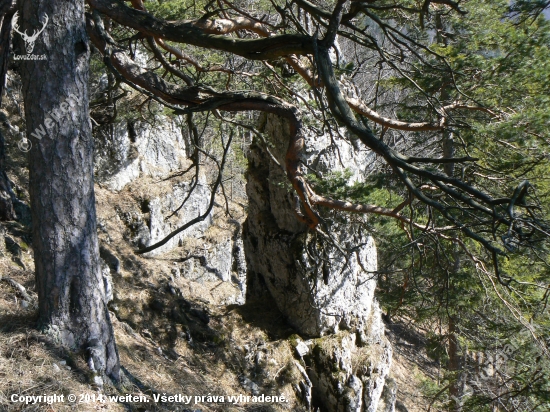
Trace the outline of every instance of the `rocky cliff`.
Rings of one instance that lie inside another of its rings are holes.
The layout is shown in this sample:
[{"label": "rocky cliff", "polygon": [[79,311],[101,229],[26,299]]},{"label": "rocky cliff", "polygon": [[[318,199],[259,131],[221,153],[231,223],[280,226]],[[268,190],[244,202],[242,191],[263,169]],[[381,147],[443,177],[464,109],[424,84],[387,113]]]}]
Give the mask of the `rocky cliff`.
[{"label": "rocky cliff", "polygon": [[[393,402],[383,406],[380,400],[391,362],[391,348],[385,336],[381,313],[375,298],[377,260],[374,240],[357,225],[347,221],[345,217],[325,213],[324,233],[311,233],[295,216],[296,203],[282,167],[289,135],[287,122],[279,118],[265,117],[262,128],[270,143],[268,147],[259,142],[251,147],[247,179],[248,213],[243,233],[248,272],[247,300],[257,298],[269,293],[290,324],[304,337],[313,338],[305,342],[298,340],[296,346],[310,377],[301,385],[300,392],[309,404],[322,405],[329,411],[363,411],[392,410]],[[350,168],[355,179],[360,179],[368,165],[369,153],[357,153],[355,148],[343,141],[335,141],[327,136],[308,135],[305,144],[307,148],[302,163],[319,173]],[[355,159],[364,159],[361,164]]]},{"label": "rocky cliff", "polygon": [[[269,143],[267,148],[260,140],[247,148],[246,199],[239,199],[246,214],[228,216],[219,204],[207,219],[183,232],[161,248],[143,258],[132,255],[135,248],[150,245],[206,210],[211,191],[207,167],[192,179],[185,175],[166,179],[189,166],[189,149],[185,134],[173,121],[166,119],[156,124],[124,121],[95,127],[96,151],[95,167],[98,202],[98,224],[104,275],[119,336],[151,342],[160,356],[167,360],[179,358],[201,348],[218,348],[241,389],[251,393],[292,393],[293,401],[280,410],[302,410],[390,412],[394,410],[395,388],[388,376],[392,355],[374,293],[376,286],[376,246],[371,236],[345,216],[324,212],[323,233],[313,233],[297,220],[294,209],[296,204],[283,170],[267,153],[267,149],[283,165],[288,133],[286,122],[275,117],[265,117],[261,128]],[[303,163],[318,173],[349,168],[354,180],[360,180],[368,167],[370,154],[325,135],[312,135],[307,138]],[[231,304],[243,305],[243,313],[275,309],[277,313],[267,315],[270,325],[261,319],[253,321],[266,331],[249,335],[249,325],[224,311],[235,309]],[[236,344],[233,337],[241,335],[246,343]],[[275,326],[271,319],[284,320],[283,325]]]},{"label": "rocky cliff", "polygon": [[[148,246],[162,239],[174,230],[203,213],[208,207],[210,192],[204,171],[196,177],[164,180],[169,176],[186,168],[189,164],[188,153],[189,145],[182,130],[171,120],[163,119],[154,126],[145,122],[123,122],[98,127],[95,131],[97,142],[95,169],[96,181],[111,192],[120,192],[137,181],[143,181],[151,188],[138,196],[139,203],[124,209],[118,208],[118,215],[128,228],[130,240],[138,247]],[[186,241],[204,239],[202,243],[186,251],[185,257],[173,265],[172,274],[177,277],[182,276],[192,280],[221,280],[234,283],[242,290],[228,302],[244,303],[245,277],[246,273],[241,236],[241,223],[232,218],[227,222],[231,227],[227,234],[213,242],[203,238],[212,225],[214,216],[208,215],[203,221],[192,226],[173,238],[165,245],[147,254],[147,256],[157,256],[183,245]]]},{"label": "rocky cliff", "polygon": [[[247,177],[248,213],[242,232],[240,222],[235,221],[232,236],[206,241],[186,259],[174,264],[172,275],[192,280],[220,280],[238,285],[241,291],[232,301],[243,304],[246,287],[248,300],[254,300],[268,294],[298,333],[293,340],[304,372],[302,381],[294,388],[308,408],[325,404],[325,410],[362,411],[391,410],[393,402],[380,401],[391,362],[391,348],[385,337],[379,308],[374,298],[376,263],[376,248],[373,239],[357,225],[347,222],[345,217],[326,214],[326,234],[311,233],[295,216],[295,202],[283,169],[273,161],[265,146],[258,142],[249,149]],[[153,130],[149,124],[124,123],[109,125],[96,131],[103,144],[98,145],[96,168],[98,181],[112,191],[118,192],[137,179],[147,177],[159,179],[183,168],[187,162],[185,139],[180,130],[168,121]],[[181,181],[171,183],[143,198],[141,210],[121,212],[122,221],[131,229],[132,241],[138,246],[150,245],[207,208],[209,192],[204,175],[200,175],[191,194],[192,182]],[[357,149],[343,141],[337,144],[327,136],[309,135],[303,162],[321,173],[349,168],[354,180],[360,180],[368,167],[369,152],[357,153]],[[283,165],[286,148],[287,123],[275,117],[264,117],[262,129],[269,140],[271,153]],[[214,220],[210,215],[205,221],[185,231],[166,245],[150,254],[156,256],[182,245],[190,239],[202,238]],[[176,216],[166,219],[180,204],[184,205]]]}]

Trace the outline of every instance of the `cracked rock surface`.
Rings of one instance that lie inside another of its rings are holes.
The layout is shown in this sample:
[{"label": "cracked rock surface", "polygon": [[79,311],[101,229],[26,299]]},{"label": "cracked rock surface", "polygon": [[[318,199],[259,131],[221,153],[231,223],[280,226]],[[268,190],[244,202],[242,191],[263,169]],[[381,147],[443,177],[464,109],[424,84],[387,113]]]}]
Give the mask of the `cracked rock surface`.
[{"label": "cracked rock surface", "polygon": [[[381,313],[374,296],[376,281],[373,274],[377,269],[376,249],[373,238],[358,226],[346,221],[346,217],[325,213],[332,241],[310,231],[295,216],[295,200],[288,185],[284,170],[272,160],[264,144],[256,143],[250,149],[247,189],[249,201],[248,217],[244,225],[243,238],[248,271],[247,286],[247,298],[253,299],[269,293],[290,324],[303,336],[315,338],[312,352],[303,356],[310,382],[304,379],[303,398],[307,399],[311,390],[313,404],[322,405],[329,411],[360,411],[376,412],[391,364],[391,347],[385,336]],[[368,153],[358,155],[354,147],[344,142],[335,141],[325,136],[307,136],[303,163],[322,173],[350,168],[354,180],[360,180],[368,166]],[[262,130],[270,139],[269,152],[283,165],[289,133],[286,121],[273,116],[267,116]],[[356,162],[359,157],[365,159],[361,165]]]}]

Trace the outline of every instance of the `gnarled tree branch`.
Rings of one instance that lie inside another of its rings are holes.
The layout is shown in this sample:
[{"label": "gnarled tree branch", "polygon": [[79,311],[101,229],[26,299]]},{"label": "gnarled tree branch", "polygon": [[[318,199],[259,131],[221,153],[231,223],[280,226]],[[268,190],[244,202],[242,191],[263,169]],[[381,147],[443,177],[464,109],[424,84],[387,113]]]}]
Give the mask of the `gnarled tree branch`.
[{"label": "gnarled tree branch", "polygon": [[311,37],[295,34],[286,34],[257,39],[240,39],[206,33],[202,28],[197,27],[196,22],[170,22],[157,18],[146,12],[129,7],[119,0],[87,0],[92,8],[106,15],[118,23],[136,30],[146,35],[200,47],[228,52],[253,60],[266,60],[294,54],[298,55],[311,54],[312,50]]}]

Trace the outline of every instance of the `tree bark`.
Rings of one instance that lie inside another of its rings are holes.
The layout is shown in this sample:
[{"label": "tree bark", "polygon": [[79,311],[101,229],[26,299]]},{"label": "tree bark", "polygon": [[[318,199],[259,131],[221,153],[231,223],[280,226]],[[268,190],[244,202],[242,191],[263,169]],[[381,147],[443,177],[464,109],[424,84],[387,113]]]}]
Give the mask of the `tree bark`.
[{"label": "tree bark", "polygon": [[[7,70],[11,37],[11,19],[15,11],[15,0],[0,0],[0,99],[2,95],[5,85],[5,81]],[[0,104],[1,106],[1,99]]]},{"label": "tree bark", "polygon": [[[42,27],[46,14],[50,20],[37,39],[33,54],[46,56],[46,60],[21,61],[21,68],[27,135],[33,145],[29,153],[30,167],[30,190],[37,289],[39,300],[39,326],[57,339],[59,343],[73,350],[85,352],[90,368],[100,374],[106,374],[116,381],[119,377],[119,361],[105,296],[105,287],[100,268],[93,176],[93,144],[88,109],[88,79],[90,50],[85,25],[83,0],[59,2],[54,0],[40,1],[23,0],[19,18],[20,31],[31,33]],[[16,40],[21,41],[21,36],[17,35]]]},{"label": "tree bark", "polygon": [[449,357],[448,366],[449,371],[457,374],[457,375],[452,377],[452,381],[449,387],[449,392],[451,399],[449,406],[449,411],[454,412],[459,412],[462,410],[460,399],[462,395],[460,388],[458,375],[460,373],[460,366],[458,350],[459,350],[455,320],[452,316],[449,316],[448,323],[449,332],[448,353]]}]

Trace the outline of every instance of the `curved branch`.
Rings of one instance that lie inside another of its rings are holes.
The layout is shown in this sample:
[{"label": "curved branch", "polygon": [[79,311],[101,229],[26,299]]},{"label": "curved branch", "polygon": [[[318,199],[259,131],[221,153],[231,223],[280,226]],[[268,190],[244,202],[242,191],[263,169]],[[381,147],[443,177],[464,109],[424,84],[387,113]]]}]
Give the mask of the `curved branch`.
[{"label": "curved branch", "polygon": [[445,127],[442,123],[437,125],[427,122],[409,123],[384,117],[368,107],[360,100],[352,98],[347,98],[346,101],[355,112],[364,116],[370,120],[385,127],[405,131],[434,131],[441,130]]},{"label": "curved branch", "polygon": [[197,72],[210,72],[217,71],[224,72],[229,74],[233,74],[232,70],[224,68],[220,66],[216,66],[211,68],[206,69],[194,58],[186,54],[181,50],[173,46],[169,45],[161,38],[155,38],[155,42],[164,49],[175,56],[179,60],[183,60],[190,64],[194,67]]},{"label": "curved branch", "polygon": [[[316,47],[318,43],[314,42],[315,55],[320,75],[325,84],[330,108],[333,114],[345,123],[349,130],[356,134],[363,143],[372,150],[383,157],[388,164],[392,167],[409,190],[421,201],[439,211],[445,219],[455,225],[467,236],[482,244],[485,249],[494,254],[503,255],[503,251],[495,246],[488,240],[469,229],[455,217],[450,214],[444,205],[428,197],[418,189],[405,172],[409,172],[417,176],[427,178],[454,199],[461,201],[488,215],[497,221],[505,221],[505,218],[492,209],[477,202],[480,201],[492,206],[495,200],[490,196],[463,182],[440,173],[430,171],[411,165],[407,162],[408,157],[397,152],[375,137],[373,133],[358,122],[355,118],[351,109],[345,100],[338,86],[327,49],[323,47]],[[468,193],[472,198],[444,184],[448,183]]]},{"label": "curved branch", "polygon": [[[229,69],[219,68],[205,69],[194,59],[177,49],[166,44],[163,39],[201,47],[229,52],[253,60],[265,60],[283,57],[304,79],[312,87],[321,87],[320,79],[314,79],[310,71],[300,63],[296,56],[313,54],[312,37],[295,34],[274,35],[267,26],[249,17],[240,17],[212,20],[205,19],[177,22],[170,22],[159,19],[148,13],[140,6],[141,2],[136,0],[136,8],[130,8],[118,0],[88,0],[89,5],[121,24],[135,29],[147,35],[155,37],[158,44],[181,59],[191,63],[198,71],[220,71],[231,73]],[[348,103],[354,111],[385,127],[406,131],[435,131],[444,129],[446,116],[443,116],[438,125],[427,122],[411,123],[383,117],[357,99],[347,98]],[[243,39],[229,38],[221,35],[232,33],[238,30],[249,30],[263,37],[262,39]],[[493,112],[485,108],[454,103],[442,108],[442,112],[458,109],[481,110],[496,116]],[[300,0],[300,5],[310,11],[329,19],[333,16],[327,12],[323,12],[306,1]],[[329,30],[327,41],[333,40],[335,34],[334,30]],[[346,2],[342,0],[335,16],[341,18],[341,5]]]},{"label": "curved branch", "polygon": [[143,254],[156,249],[164,245],[177,235],[195,224],[205,220],[210,214],[214,206],[216,193],[222,182],[223,171],[224,169],[232,139],[232,134],[230,134],[227,144],[224,148],[221,164],[219,164],[218,176],[213,185],[208,207],[204,213],[198,216],[172,232],[159,241],[152,245],[136,251],[136,254]]},{"label": "curved branch", "polygon": [[312,53],[311,37],[297,34],[286,34],[256,39],[240,39],[206,33],[203,29],[197,27],[197,22],[170,22],[157,18],[146,12],[129,7],[119,0],[88,0],[89,5],[94,9],[106,15],[118,23],[136,30],[146,35],[186,44],[233,53],[251,60],[260,60],[271,59],[294,54],[300,55]]},{"label": "curved branch", "polygon": [[194,85],[194,81],[186,74],[182,72],[176,68],[165,59],[160,50],[157,46],[157,42],[160,45],[159,39],[156,39],[152,37],[148,37],[147,41],[156,58],[159,60],[165,69],[174,75],[182,79],[189,86]]},{"label": "curved branch", "polygon": [[179,60],[183,60],[189,63],[194,67],[197,72],[221,72],[226,73],[230,75],[237,74],[247,76],[254,76],[255,74],[251,73],[239,72],[217,65],[212,67],[204,68],[197,60],[190,56],[186,54],[178,48],[170,45],[165,42],[162,38],[155,38],[155,42],[160,46],[167,51],[171,53]]}]

